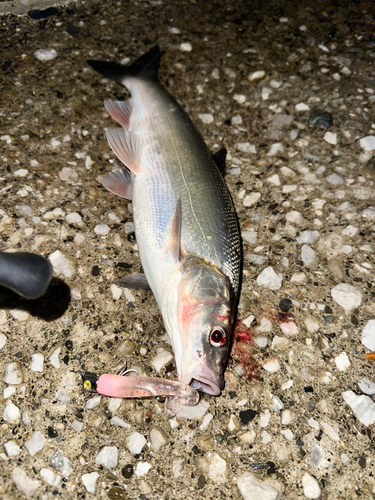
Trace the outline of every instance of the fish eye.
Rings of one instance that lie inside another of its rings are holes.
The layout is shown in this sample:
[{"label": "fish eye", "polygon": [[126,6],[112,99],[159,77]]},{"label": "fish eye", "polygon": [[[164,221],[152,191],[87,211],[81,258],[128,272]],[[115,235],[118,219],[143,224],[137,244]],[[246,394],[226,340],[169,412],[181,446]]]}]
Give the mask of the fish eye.
[{"label": "fish eye", "polygon": [[227,336],[225,331],[220,327],[215,327],[211,330],[209,340],[210,340],[210,344],[215,347],[223,347],[226,342]]}]

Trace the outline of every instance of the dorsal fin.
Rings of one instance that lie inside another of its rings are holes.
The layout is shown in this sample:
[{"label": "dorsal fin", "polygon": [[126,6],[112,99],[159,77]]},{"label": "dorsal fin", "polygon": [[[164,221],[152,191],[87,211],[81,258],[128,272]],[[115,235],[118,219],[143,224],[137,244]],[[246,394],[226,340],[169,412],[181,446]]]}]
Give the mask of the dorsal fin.
[{"label": "dorsal fin", "polygon": [[129,76],[143,77],[151,80],[158,81],[158,71],[161,57],[165,53],[160,51],[159,47],[155,46],[149,51],[141,56],[129,66],[125,66],[120,64],[106,61],[88,60],[88,64],[96,71],[104,76],[109,78],[117,82],[122,83],[123,79]]}]

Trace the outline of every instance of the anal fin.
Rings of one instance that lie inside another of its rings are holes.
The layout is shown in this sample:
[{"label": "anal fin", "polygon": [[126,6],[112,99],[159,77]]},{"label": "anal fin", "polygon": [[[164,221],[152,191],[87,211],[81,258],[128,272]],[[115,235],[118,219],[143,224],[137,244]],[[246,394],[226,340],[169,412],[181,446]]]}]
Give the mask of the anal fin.
[{"label": "anal fin", "polygon": [[119,170],[109,173],[103,177],[101,181],[105,188],[114,194],[120,197],[125,199],[132,200],[132,188],[133,176],[128,169],[124,168],[124,169]]},{"label": "anal fin", "polygon": [[150,290],[150,287],[144,274],[138,273],[134,273],[129,275],[125,276],[114,281],[113,283],[120,287],[124,288],[128,288],[137,290],[139,289]]}]

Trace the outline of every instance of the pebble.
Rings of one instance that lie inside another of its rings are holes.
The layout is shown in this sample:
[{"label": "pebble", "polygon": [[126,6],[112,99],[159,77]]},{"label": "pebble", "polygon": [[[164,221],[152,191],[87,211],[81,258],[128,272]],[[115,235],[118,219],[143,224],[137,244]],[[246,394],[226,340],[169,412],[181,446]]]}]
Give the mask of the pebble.
[{"label": "pebble", "polygon": [[316,259],[315,255],[315,251],[309,246],[305,244],[302,246],[301,253],[301,258],[304,264],[304,265],[308,266],[312,264]]},{"label": "pebble", "polygon": [[37,431],[33,433],[33,435],[29,439],[25,441],[25,446],[32,457],[33,456],[39,451],[42,450],[46,442],[46,440],[44,436],[38,431]]},{"label": "pebble", "polygon": [[349,311],[360,306],[362,301],[362,293],[358,289],[353,286],[349,284],[344,283],[340,283],[334,287],[331,291],[331,295],[334,301],[346,310]]},{"label": "pebble", "polygon": [[358,385],[362,392],[370,396],[375,394],[375,383],[370,380],[367,378],[363,378],[357,381]]},{"label": "pebble", "polygon": [[375,150],[375,137],[374,135],[370,135],[360,139],[360,146],[366,151],[371,151]]},{"label": "pebble", "polygon": [[276,412],[280,411],[284,408],[284,404],[278,396],[273,396],[272,399],[272,410]]},{"label": "pebble", "polygon": [[202,423],[199,427],[200,430],[203,431],[207,430],[207,427],[208,429],[210,423],[214,417],[213,416],[211,413],[209,413],[204,416]]},{"label": "pebble", "polygon": [[362,216],[363,218],[371,220],[375,220],[375,206],[371,206],[362,211]]},{"label": "pebble", "polygon": [[135,455],[140,454],[147,441],[145,437],[141,434],[135,431],[129,435],[125,440],[125,445],[130,452],[131,453]]},{"label": "pebble", "polygon": [[73,465],[71,461],[66,457],[62,454],[60,450],[58,450],[53,454],[49,457],[49,459],[50,465],[64,476],[68,477],[73,471]]},{"label": "pebble", "polygon": [[254,245],[255,243],[256,245],[257,236],[257,232],[255,231],[243,231],[241,234],[242,238],[247,242]]},{"label": "pebble", "polygon": [[199,119],[205,124],[209,124],[213,123],[214,119],[212,115],[213,114],[198,114]]},{"label": "pebble", "polygon": [[179,47],[181,51],[188,52],[192,51],[192,47],[191,43],[187,42],[183,43],[181,43]]},{"label": "pebble", "polygon": [[209,408],[210,404],[206,401],[201,400],[197,405],[191,406],[183,406],[177,414],[176,417],[179,418],[183,418],[191,420],[194,419],[202,417],[206,412]]},{"label": "pebble", "polygon": [[309,120],[309,124],[315,127],[329,128],[332,124],[332,116],[330,113],[322,111],[313,111],[310,115]]},{"label": "pebble", "polygon": [[277,290],[281,288],[282,284],[282,277],[279,273],[278,275],[270,265],[260,273],[257,278],[257,282],[258,286],[262,286],[271,290]]},{"label": "pebble", "polygon": [[83,422],[82,422],[75,420],[72,423],[72,428],[77,432],[82,432],[83,428],[84,430],[84,426]]},{"label": "pebble", "polygon": [[302,477],[302,480],[301,480],[305,497],[309,498],[310,499],[315,499],[319,498],[321,494],[321,490],[319,485],[316,479],[306,472]]},{"label": "pebble", "polygon": [[334,358],[335,363],[337,367],[339,370],[344,372],[348,370],[351,367],[351,363],[348,356],[345,352],[342,352],[342,353]]},{"label": "pebble", "polygon": [[110,231],[110,229],[108,225],[106,224],[99,224],[95,226],[94,231],[97,235],[105,236],[106,234],[107,236]]},{"label": "pebble", "polygon": [[366,395],[362,395],[358,396],[354,392],[349,390],[350,391],[343,392],[342,395],[345,401],[351,408],[353,412],[358,419],[363,425],[368,426],[375,422],[375,404],[370,397]]},{"label": "pebble", "polygon": [[17,385],[23,383],[24,379],[22,367],[21,363],[17,362],[13,362],[6,365],[4,375],[4,381],[6,384],[10,384]]},{"label": "pebble", "polygon": [[256,265],[261,265],[265,264],[268,260],[268,257],[266,256],[254,254],[246,254],[246,259]]},{"label": "pebble", "polygon": [[118,461],[118,448],[115,446],[104,446],[96,457],[95,461],[97,465],[102,465],[105,467],[109,468],[113,468],[117,467]]},{"label": "pebble", "polygon": [[279,186],[281,185],[280,179],[278,174],[276,174],[272,176],[268,178],[267,177],[267,181],[274,185]]},{"label": "pebble", "polygon": [[65,218],[68,223],[71,224],[75,225],[79,227],[82,226],[82,218],[79,213],[74,212],[66,215]]},{"label": "pebble", "polygon": [[141,461],[136,464],[135,471],[134,471],[136,476],[141,477],[147,474],[148,472],[151,468],[152,467],[150,463]]},{"label": "pebble", "polygon": [[38,353],[31,355],[32,362],[31,360],[30,370],[35,372],[39,372],[41,373],[43,372],[44,362],[44,357],[42,354]]},{"label": "pebble", "polygon": [[40,49],[36,51],[35,50],[34,54],[37,59],[41,61],[49,61],[54,59],[57,57],[57,53],[55,49]]},{"label": "pebble", "polygon": [[291,282],[297,283],[301,283],[306,280],[306,276],[305,273],[301,272],[302,273],[294,273],[291,277]]},{"label": "pebble", "polygon": [[337,143],[337,134],[329,131],[327,131],[324,136],[324,140],[328,143],[332,145],[336,145]]},{"label": "pebble", "polygon": [[343,185],[344,183],[344,181],[342,177],[335,173],[334,173],[330,175],[326,179],[329,184],[330,184],[338,186],[339,185]]},{"label": "pebble", "polygon": [[76,273],[76,263],[74,259],[68,255],[59,250],[57,250],[51,254],[50,253],[49,259],[53,267],[54,273],[58,276],[63,276],[69,279],[73,279]]},{"label": "pebble", "polygon": [[266,74],[267,73],[263,70],[258,70],[249,74],[248,79],[251,82],[258,82],[265,78]]},{"label": "pebble", "polygon": [[373,320],[369,320],[362,331],[362,334],[361,341],[363,345],[372,351],[375,351],[375,319],[371,319]]},{"label": "pebble", "polygon": [[295,109],[298,111],[309,111],[310,109],[311,108],[307,105],[303,103],[298,103],[300,104],[295,105]]},{"label": "pebble", "polygon": [[295,323],[292,321],[287,321],[282,323],[281,322],[280,327],[281,331],[287,336],[294,336],[298,334],[299,332],[299,330]]},{"label": "pebble", "polygon": [[49,358],[49,360],[51,364],[54,368],[59,369],[60,367],[60,363],[59,356],[61,352],[61,348],[60,347],[56,349],[55,349]]},{"label": "pebble", "polygon": [[156,351],[156,355],[150,360],[150,364],[154,367],[158,374],[160,372],[164,366],[168,364],[173,358],[173,356],[170,351],[167,350],[163,348],[158,348]]},{"label": "pebble", "polygon": [[81,476],[81,480],[85,488],[88,493],[95,494],[96,488],[96,483],[100,476],[97,472],[93,472],[91,473],[84,474]]},{"label": "pebble", "polygon": [[234,100],[240,104],[244,104],[246,101],[246,96],[243,94],[234,94],[233,97]]},{"label": "pebble", "polygon": [[128,234],[133,233],[135,231],[135,227],[134,222],[130,221],[126,222],[125,221],[124,227],[125,233]]},{"label": "pebble", "polygon": [[168,441],[168,438],[166,434],[163,430],[163,429],[157,426],[152,426],[149,433],[150,447],[151,451],[158,454],[162,447],[166,445]]},{"label": "pebble", "polygon": [[289,409],[285,409],[287,410],[283,410],[281,416],[281,421],[282,425],[289,425],[294,419],[294,413]]},{"label": "pebble", "polygon": [[[69,167],[64,167],[59,173],[59,178],[65,182],[69,183],[67,184],[73,185],[77,183],[78,179],[78,174],[76,171]],[[60,141],[56,141],[55,145],[56,144]]]},{"label": "pebble", "polygon": [[3,413],[3,419],[7,422],[13,424],[17,424],[20,420],[20,409],[9,400],[7,400]]},{"label": "pebble", "polygon": [[307,231],[303,231],[300,236],[296,238],[296,241],[300,244],[314,244],[318,237],[319,237],[319,232],[317,231],[313,231],[309,230]]},{"label": "pebble", "polygon": [[241,142],[236,144],[236,148],[240,151],[246,153],[251,153],[255,154],[256,152],[256,146],[248,142]]},{"label": "pebble", "polygon": [[263,363],[263,365],[262,365],[265,370],[270,373],[274,373],[278,371],[281,368],[280,363],[278,359],[273,357],[269,357]]},{"label": "pebble", "polygon": [[17,456],[21,453],[21,449],[17,442],[15,440],[11,440],[3,444],[6,453],[8,457],[13,457]]},{"label": "pebble", "polygon": [[6,345],[7,337],[2,333],[0,333],[0,350]]},{"label": "pebble", "polygon": [[209,452],[203,457],[197,457],[197,463],[198,467],[213,483],[218,484],[225,484],[228,480],[228,466],[226,461],[218,454],[214,452]]},{"label": "pebble", "polygon": [[261,197],[261,193],[257,192],[253,192],[245,196],[244,200],[243,201],[243,206],[248,207],[252,206],[253,205],[259,201]]},{"label": "pebble", "polygon": [[17,466],[12,472],[12,480],[16,485],[18,489],[22,492],[28,497],[34,495],[37,490],[40,486],[40,482],[32,479],[28,476],[24,470]]},{"label": "pebble", "polygon": [[25,321],[30,317],[30,313],[28,311],[18,308],[13,309],[9,310],[9,313],[16,319],[21,322]]},{"label": "pebble", "polygon": [[[272,144],[267,154],[267,156],[274,156],[278,154],[279,153],[283,153],[284,151],[284,147],[282,143],[278,142],[273,144]],[[277,184],[275,185],[280,185],[280,182]]]},{"label": "pebble", "polygon": [[86,401],[85,407],[88,409],[92,409],[100,405],[102,397],[99,395],[97,396],[95,396]]},{"label": "pebble", "polygon": [[271,96],[273,92],[271,88],[267,87],[263,87],[262,89],[261,96],[263,100],[268,100],[270,96]]},{"label": "pebble", "polygon": [[264,479],[259,477],[259,476],[249,472],[246,472],[237,478],[237,485],[244,500],[280,500],[282,491],[280,483],[272,479]]},{"label": "pebble", "polygon": [[55,472],[50,469],[46,468],[41,468],[40,473],[41,477],[51,486],[58,487],[60,484],[62,477],[54,473]]}]

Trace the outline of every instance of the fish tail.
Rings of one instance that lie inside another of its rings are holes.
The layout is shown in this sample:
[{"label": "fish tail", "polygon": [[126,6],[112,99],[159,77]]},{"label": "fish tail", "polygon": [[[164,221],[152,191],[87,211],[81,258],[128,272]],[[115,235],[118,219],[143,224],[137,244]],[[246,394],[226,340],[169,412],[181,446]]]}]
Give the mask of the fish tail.
[{"label": "fish tail", "polygon": [[143,77],[154,81],[158,81],[158,71],[161,58],[165,52],[160,50],[158,46],[155,46],[149,51],[141,56],[129,66],[122,65],[117,63],[105,61],[89,60],[87,62],[93,69],[105,77],[109,78],[119,83],[122,83],[124,78],[130,76]]}]

